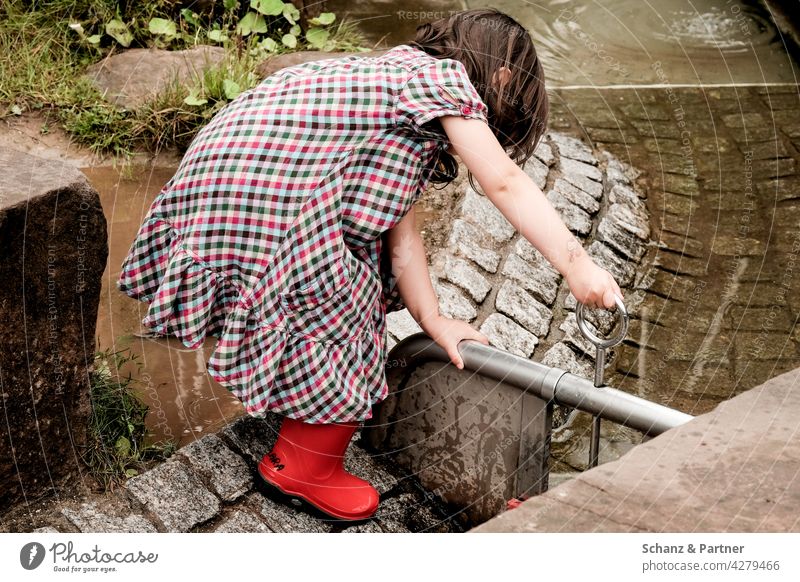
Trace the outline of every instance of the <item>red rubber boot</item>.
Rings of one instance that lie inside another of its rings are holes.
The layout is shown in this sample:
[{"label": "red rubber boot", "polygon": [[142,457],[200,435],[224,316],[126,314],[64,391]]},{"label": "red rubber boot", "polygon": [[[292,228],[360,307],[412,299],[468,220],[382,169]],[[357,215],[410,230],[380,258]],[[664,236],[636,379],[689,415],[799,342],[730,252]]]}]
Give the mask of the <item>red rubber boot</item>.
[{"label": "red rubber boot", "polygon": [[276,442],[271,451],[263,457],[258,466],[258,473],[263,480],[289,495],[300,497],[326,514],[341,519],[356,520],[368,518],[376,511],[379,503],[379,494],[368,482],[343,470],[343,456],[359,423],[310,424],[284,416]]}]

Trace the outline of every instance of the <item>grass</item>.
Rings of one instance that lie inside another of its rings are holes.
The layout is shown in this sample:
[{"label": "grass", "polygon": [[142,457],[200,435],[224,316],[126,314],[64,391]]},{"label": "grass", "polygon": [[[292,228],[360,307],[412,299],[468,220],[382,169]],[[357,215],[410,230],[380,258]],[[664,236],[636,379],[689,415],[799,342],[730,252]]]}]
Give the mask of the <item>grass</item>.
[{"label": "grass", "polygon": [[[226,58],[190,84],[175,82],[134,111],[123,110],[105,101],[91,82],[84,75],[87,67],[110,54],[124,49],[106,35],[99,44],[86,42],[87,35],[102,32],[109,19],[120,18],[130,24],[131,46],[163,46],[163,41],[148,32],[146,24],[153,17],[169,18],[176,22],[179,32],[168,48],[184,48],[208,43],[209,26],[234,29],[237,17],[247,10],[247,0],[240,0],[237,11],[221,14],[209,13],[201,24],[190,25],[176,14],[179,8],[173,0],[150,0],[124,3],[125,14],[119,15],[120,3],[109,0],[6,0],[0,3],[0,119],[39,111],[49,123],[56,122],[79,143],[89,148],[96,154],[127,158],[136,150],[157,151],[167,148],[185,148],[200,128],[233,97],[230,88],[243,92],[260,82],[256,73],[258,64],[270,54],[280,54],[292,50],[280,44],[267,54],[256,35],[243,37],[232,34],[224,44]],[[350,22],[338,21],[330,27],[330,49],[349,51],[365,50],[363,37]],[[184,101],[192,94],[205,103],[191,105]],[[69,25],[78,23],[84,29],[80,34]]]},{"label": "grass", "polygon": [[148,406],[142,402],[136,392],[138,382],[130,374],[123,376],[121,370],[128,364],[138,364],[135,355],[126,355],[121,351],[113,352],[108,349],[97,354],[91,385],[91,397],[92,409],[87,447],[82,456],[92,474],[107,490],[111,490],[129,478],[136,475],[147,468],[149,463],[166,459],[177,449],[178,443],[173,441],[151,443],[145,424]]}]

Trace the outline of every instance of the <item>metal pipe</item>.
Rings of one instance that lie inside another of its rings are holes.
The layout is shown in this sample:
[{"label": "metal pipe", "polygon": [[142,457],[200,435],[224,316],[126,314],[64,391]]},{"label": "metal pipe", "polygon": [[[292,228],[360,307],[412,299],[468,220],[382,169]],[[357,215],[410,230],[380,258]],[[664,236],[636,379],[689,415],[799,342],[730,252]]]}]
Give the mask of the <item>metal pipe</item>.
[{"label": "metal pipe", "polygon": [[[650,436],[655,436],[689,421],[693,416],[607,386],[595,387],[590,380],[510,353],[474,340],[463,340],[459,345],[459,352],[464,362],[464,369],[514,386],[547,400],[592,414],[642,432]],[[427,361],[451,362],[445,350],[424,333],[420,332],[412,335],[397,343],[389,353],[387,361],[396,363],[393,367],[405,372]]]}]

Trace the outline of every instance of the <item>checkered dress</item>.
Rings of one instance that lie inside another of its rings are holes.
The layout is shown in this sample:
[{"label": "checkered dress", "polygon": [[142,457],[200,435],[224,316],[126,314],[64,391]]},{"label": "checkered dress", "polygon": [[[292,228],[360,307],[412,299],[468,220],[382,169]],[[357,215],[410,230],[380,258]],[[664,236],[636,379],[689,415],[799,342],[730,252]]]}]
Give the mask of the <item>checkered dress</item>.
[{"label": "checkered dress", "polygon": [[314,423],[361,421],[371,417],[371,407],[388,394],[384,371],[386,336],[385,313],[404,307],[393,281],[384,234],[401,220],[425,188],[439,152],[448,146],[440,125],[426,123],[445,114],[486,120],[486,108],[459,61],[435,58],[404,44],[376,57],[350,56],[313,62],[283,69],[229,103],[196,135],[177,170],[154,201],[123,264],[117,287],[129,296],[150,303],[143,325],[161,335],[175,335],[189,348],[199,348],[208,334],[220,338],[208,363],[208,372],[242,401],[248,414],[262,417],[266,410]]}]

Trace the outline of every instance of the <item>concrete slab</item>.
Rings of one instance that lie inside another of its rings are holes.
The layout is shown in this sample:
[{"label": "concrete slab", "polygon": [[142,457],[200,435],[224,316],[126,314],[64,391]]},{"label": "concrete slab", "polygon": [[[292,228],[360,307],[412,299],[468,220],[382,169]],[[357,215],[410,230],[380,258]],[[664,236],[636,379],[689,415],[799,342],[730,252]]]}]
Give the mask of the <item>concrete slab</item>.
[{"label": "concrete slab", "polygon": [[781,375],[718,405],[715,409],[636,447],[617,460],[601,465],[535,497],[471,530],[475,532],[606,532],[629,531],[674,532],[799,532],[800,527],[800,426],[797,421],[800,405],[800,368]]}]

